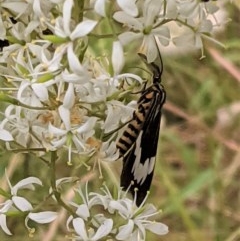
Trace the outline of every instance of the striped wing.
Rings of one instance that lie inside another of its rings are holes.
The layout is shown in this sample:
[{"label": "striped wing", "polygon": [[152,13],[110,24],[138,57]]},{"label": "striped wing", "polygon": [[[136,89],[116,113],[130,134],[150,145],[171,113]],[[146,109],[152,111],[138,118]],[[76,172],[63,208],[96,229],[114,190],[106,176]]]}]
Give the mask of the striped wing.
[{"label": "striped wing", "polygon": [[141,204],[150,188],[154,170],[160,126],[161,114],[162,105],[165,101],[166,94],[163,88],[160,84],[156,83],[144,91],[138,102],[138,109],[134,112],[132,121],[128,125],[118,143],[120,154],[123,155],[123,167],[121,175],[121,185],[125,191],[130,187],[130,192],[134,195],[136,189],[137,191],[137,196],[136,203],[138,206]]}]

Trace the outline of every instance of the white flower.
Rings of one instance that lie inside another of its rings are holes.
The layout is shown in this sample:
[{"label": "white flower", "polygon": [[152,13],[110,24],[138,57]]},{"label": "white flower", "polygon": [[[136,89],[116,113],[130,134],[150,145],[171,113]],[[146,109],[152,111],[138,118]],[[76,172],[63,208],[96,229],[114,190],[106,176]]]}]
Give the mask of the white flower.
[{"label": "white flower", "polygon": [[[78,235],[75,239],[80,240],[99,240],[103,237],[109,234],[110,238],[114,235],[117,240],[131,240],[136,241],[141,240],[145,240],[147,231],[160,235],[168,234],[168,227],[164,224],[151,219],[160,213],[151,203],[140,207],[136,207],[135,201],[126,198],[126,193],[120,189],[118,193],[118,198],[114,197],[106,186],[101,189],[105,194],[101,194],[94,192],[88,193],[88,189],[86,184],[85,194],[83,194],[81,187],[77,190],[80,195],[82,201],[80,205],[70,201],[70,204],[77,208],[75,212],[78,217],[70,216],[67,221],[67,227],[70,231],[69,225],[72,224],[75,231]],[[101,206],[108,214],[108,218],[103,214],[97,214],[93,216],[95,206],[98,211]],[[114,217],[119,219],[111,219],[112,215]],[[113,220],[119,220],[114,224]]]},{"label": "white flower", "polygon": [[107,133],[108,133],[118,128],[120,122],[124,123],[130,119],[134,110],[135,110],[135,102],[133,101],[125,105],[122,102],[114,100],[112,100],[105,103],[107,104],[107,108],[106,113],[107,116],[103,125],[104,132]]},{"label": "white flower", "polygon": [[[43,132],[46,128],[39,126],[39,124],[37,121],[37,116],[42,112],[38,111],[31,111],[23,109],[20,107],[12,105],[9,105],[5,110],[5,118],[1,123],[1,127],[5,130],[9,132],[15,141],[21,145],[23,147],[34,147],[38,148],[42,147],[42,144],[37,137],[41,137]],[[8,137],[6,136],[2,138],[11,138],[8,134]]]},{"label": "white flower", "polygon": [[[41,51],[39,55],[39,60],[44,68],[48,70],[51,73],[53,73],[60,69],[61,69],[62,65],[61,63],[63,56],[66,53],[67,47],[68,46],[63,44],[61,45],[55,49],[53,53],[48,53],[50,52],[46,51],[44,47],[41,47]],[[31,45],[28,45],[30,49],[31,49]],[[47,43],[46,46],[48,45]]]},{"label": "white flower", "polygon": [[16,185],[12,186],[7,176],[6,175],[11,192],[12,197],[11,199],[14,205],[20,210],[24,212],[24,211],[28,211],[32,210],[32,206],[29,201],[28,201],[24,198],[17,195],[17,193],[19,189],[26,189],[35,190],[35,188],[33,184],[42,185],[42,184],[41,180],[35,177],[29,177],[22,180],[17,183]]},{"label": "white flower", "polygon": [[193,30],[189,28],[186,28],[183,35],[182,33],[180,36],[173,38],[173,43],[177,46],[182,46],[186,45],[187,42],[188,44],[188,45],[198,49],[203,49],[203,47],[202,38],[210,34],[213,28],[212,22],[210,20],[206,19],[206,17],[203,13],[201,20],[198,20],[198,26],[197,24],[192,22],[192,26],[195,26],[195,29]]},{"label": "white flower", "polygon": [[160,213],[152,204],[146,204],[144,207],[144,201],[139,208],[136,206],[135,201],[129,199],[125,197],[126,193],[119,190],[117,199],[112,196],[112,195],[105,185],[103,189],[104,195],[97,193],[90,193],[89,196],[91,196],[91,203],[95,205],[101,205],[111,214],[115,215],[119,215],[126,223],[120,226],[116,235],[116,240],[130,240],[132,241],[145,240],[146,236],[146,231],[152,232],[158,235],[164,235],[168,232],[168,228],[165,224],[158,222],[149,220]]},{"label": "white flower", "polygon": [[63,17],[58,17],[56,20],[55,31],[56,35],[61,37],[64,38],[68,37],[72,40],[74,40],[78,38],[83,37],[90,33],[93,30],[97,23],[97,21],[91,20],[84,20],[77,25],[72,31],[71,28],[71,24],[72,26],[71,19],[71,14],[73,6],[73,0],[65,0],[63,6]]},{"label": "white flower", "polygon": [[[26,47],[26,50],[22,49],[17,54],[16,58],[13,58],[14,63],[13,68],[15,72],[14,75],[3,75],[7,78],[12,81],[16,88],[17,92],[17,98],[20,102],[30,106],[39,107],[43,105],[42,102],[47,102],[49,97],[47,88],[48,86],[47,82],[41,82],[40,79],[46,72],[43,65],[37,60],[31,59],[30,54],[28,49]],[[25,56],[26,53],[26,58]]]},{"label": "white flower", "polygon": [[113,17],[117,21],[129,26],[129,28],[134,30],[137,32],[125,32],[119,35],[119,38],[122,44],[125,45],[132,41],[140,39],[142,41],[141,52],[145,53],[147,57],[148,62],[153,62],[157,58],[158,54],[158,49],[155,42],[154,36],[158,37],[161,44],[165,46],[168,45],[170,36],[169,31],[167,27],[160,24],[161,19],[155,22],[155,20],[159,15],[162,8],[162,1],[156,0],[147,0],[142,5],[143,17],[139,18],[135,18],[125,12],[116,12]]},{"label": "white flower", "polygon": [[[56,187],[59,192],[62,188],[62,185],[66,183],[72,183],[74,182],[74,178],[72,177],[62,177],[64,178],[57,179],[56,182]],[[49,189],[49,196],[50,194],[52,198],[56,201],[57,201],[55,195],[51,195],[53,194],[53,189],[51,186]]]},{"label": "white flower", "polygon": [[86,227],[86,226],[83,219],[79,218],[76,218],[72,221],[75,232],[79,235],[75,238],[86,241],[92,240],[90,241],[96,241],[100,240],[106,236],[111,232],[113,226],[113,222],[112,219],[106,219],[99,227],[95,233],[94,232],[92,233],[87,232]]},{"label": "white flower", "polygon": [[76,152],[81,152],[86,151],[87,147],[86,145],[85,145],[88,138],[93,136],[94,132],[95,132],[93,128],[94,128],[97,118],[95,117],[91,117],[86,120],[86,122],[79,126],[80,125],[73,125],[71,124],[70,115],[70,110],[63,106],[63,105],[59,107],[59,114],[64,124],[65,125],[60,128],[53,126],[50,122],[48,130],[49,132],[53,137],[51,141],[52,145],[55,149],[58,149],[62,147],[66,147],[68,150],[69,155],[68,157],[68,161],[70,165],[71,163],[71,155],[73,151]]},{"label": "white flower", "polygon": [[[95,60],[92,60],[89,65],[90,68],[93,69],[93,77],[90,81],[88,78],[85,84],[75,85],[77,94],[81,101],[89,103],[102,102],[106,102],[108,97],[114,94],[119,91],[117,88],[120,84],[120,80],[125,80],[129,83],[137,82],[141,83],[143,82],[142,78],[134,74],[130,73],[120,73],[124,65],[124,59],[123,50],[121,45],[119,41],[115,41],[113,45],[112,56],[113,75],[111,76],[107,70]],[[70,79],[75,79],[74,76],[69,75]],[[81,81],[82,78],[78,77]]]},{"label": "white flower", "polygon": [[108,140],[110,141],[104,142],[102,142],[100,148],[98,152],[99,153],[97,157],[99,161],[104,161],[109,162],[116,161],[118,157],[119,159],[119,154],[118,150],[114,141]]},{"label": "white flower", "polygon": [[[86,198],[83,194],[81,188],[78,189],[80,190],[76,190],[79,192],[83,202],[85,203],[81,204],[77,204],[73,202],[70,202],[68,203],[77,208],[75,212],[77,216],[86,221],[87,221],[90,216],[91,203],[90,205],[87,193]],[[70,229],[69,226],[73,221],[76,217],[73,217],[71,214],[67,220],[66,227],[67,225],[68,230]],[[86,185],[86,193],[87,191],[87,183]]]},{"label": "white flower", "polygon": [[32,0],[30,1],[23,2],[19,1],[3,1],[5,2],[1,3],[1,7],[2,7],[6,8],[15,13],[17,13],[18,17],[23,16],[21,15],[28,16],[34,13],[34,16],[43,17],[47,17],[53,5],[50,1],[46,0]]},{"label": "white flower", "polygon": [[[96,201],[94,196],[91,197],[88,192],[88,183],[86,183],[85,190],[84,194],[81,187],[80,187],[76,190],[80,196],[81,200],[82,200],[82,204],[79,205],[73,202],[70,202],[71,205],[77,208],[75,212],[77,216],[77,217],[70,216],[67,221],[67,227],[69,231],[69,226],[71,222],[72,224],[74,229],[78,236],[75,236],[76,240],[97,241],[106,236],[112,231],[113,225],[113,220],[108,218],[105,218],[103,214],[98,215],[98,214],[93,217],[91,215],[91,211],[95,205],[100,204]],[[86,220],[87,224],[86,226],[85,222]]]},{"label": "white flower", "polygon": [[[80,185],[79,187],[76,191],[79,195],[81,199],[82,203],[82,204],[79,205],[73,202],[69,202],[72,206],[76,207],[76,211],[75,212],[77,216],[87,221],[90,216],[90,210],[94,204],[89,198],[88,193],[88,183],[86,183],[85,188],[85,192],[84,194]],[[67,223],[67,227],[68,227],[70,222],[73,220],[73,216],[72,215],[68,218]]]},{"label": "white flower", "polygon": [[33,208],[30,202],[24,198],[19,196],[18,195],[17,193],[19,189],[28,189],[35,190],[35,188],[33,184],[42,185],[42,183],[39,178],[33,177],[29,177],[22,180],[17,183],[16,185],[12,186],[6,174],[7,181],[10,188],[11,193],[11,197],[5,202],[1,204],[2,208],[0,208],[0,226],[5,233],[9,235],[11,235],[11,233],[6,224],[6,213],[12,208],[16,208],[21,211],[23,212],[27,211],[31,211]]},{"label": "white flower", "polygon": [[119,228],[119,232],[116,237],[119,240],[124,240],[127,238],[130,240],[145,240],[146,234],[146,230],[148,230],[158,235],[164,235],[168,233],[168,227],[164,224],[159,222],[153,221],[147,219],[154,216],[158,213],[156,209],[153,205],[149,204],[145,205],[144,207],[136,208],[134,203],[134,207],[127,199],[110,203],[110,205],[114,209],[118,210],[119,214],[127,220],[127,224],[124,225]]},{"label": "white flower", "polygon": [[67,56],[70,72],[68,69],[64,69],[64,70],[61,75],[64,82],[72,83],[77,84],[75,85],[81,84],[81,85],[89,82],[90,80],[90,76],[87,70],[87,68],[80,63],[79,59],[74,52],[72,43],[69,43],[67,47]]}]

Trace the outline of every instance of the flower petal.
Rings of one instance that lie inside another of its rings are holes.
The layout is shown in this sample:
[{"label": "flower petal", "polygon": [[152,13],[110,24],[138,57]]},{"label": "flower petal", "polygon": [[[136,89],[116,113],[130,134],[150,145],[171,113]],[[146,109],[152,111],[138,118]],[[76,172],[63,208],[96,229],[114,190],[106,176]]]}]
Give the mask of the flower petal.
[{"label": "flower petal", "polygon": [[151,26],[154,22],[156,18],[160,12],[162,7],[161,2],[162,1],[156,0],[151,0],[149,1],[144,1],[143,11],[144,23],[145,26]]},{"label": "flower petal", "polygon": [[124,240],[128,239],[131,234],[132,234],[134,226],[134,224],[133,220],[130,219],[126,225],[123,225],[119,227],[119,231],[116,237],[117,240]]},{"label": "flower petal", "polygon": [[117,2],[121,9],[125,11],[128,14],[134,17],[136,17],[138,14],[138,9],[135,3],[137,1],[135,0],[117,0]]},{"label": "flower petal", "polygon": [[33,209],[33,208],[30,202],[25,199],[25,198],[17,196],[13,196],[12,199],[13,202],[17,208],[24,212],[27,211],[29,211]]},{"label": "flower petal", "polygon": [[147,229],[156,234],[160,235],[164,235],[168,233],[169,232],[168,228],[169,227],[165,225],[165,224],[157,222],[151,222],[153,223],[146,224],[144,225],[146,229]]},{"label": "flower petal", "polygon": [[40,179],[35,177],[29,177],[27,178],[26,178],[20,181],[16,184],[13,187],[11,191],[12,195],[16,195],[18,190],[20,189],[24,189],[25,188],[33,190],[35,189],[33,185],[31,184],[35,184],[42,185],[42,183]]},{"label": "flower petal", "polygon": [[52,135],[59,137],[64,136],[68,133],[67,132],[66,130],[63,130],[54,126],[50,123],[49,124],[48,129],[49,133],[54,134]]},{"label": "flower petal", "polygon": [[93,30],[97,23],[97,21],[91,20],[86,20],[84,21],[83,21],[77,25],[73,32],[72,32],[70,36],[71,40],[73,40],[77,38],[86,36],[89,33]]},{"label": "flower petal", "polygon": [[60,188],[61,185],[66,183],[70,183],[74,181],[74,177],[62,177],[64,178],[57,179],[56,182],[56,187],[59,188]]},{"label": "flower petal", "polygon": [[143,28],[143,24],[135,18],[126,13],[122,11],[117,11],[119,12],[114,13],[113,17],[116,21],[124,24],[136,30],[140,30],[140,32]]},{"label": "flower petal", "polygon": [[4,206],[1,208],[0,209],[0,213],[4,213],[8,211],[11,207],[13,202],[11,201],[13,200],[9,200],[5,201],[5,202],[0,204],[0,206]]},{"label": "flower petal", "polygon": [[29,5],[27,2],[21,2],[17,1],[19,2],[14,1],[14,2],[9,1],[7,2],[1,2],[1,7],[9,9],[9,10],[20,14],[28,12],[27,11],[27,9]]},{"label": "flower petal", "polygon": [[74,216],[70,215],[67,220],[66,223],[67,230],[70,231],[70,226],[69,228],[71,221],[72,223],[73,218],[73,217]]},{"label": "flower petal", "polygon": [[87,219],[90,215],[88,206],[86,204],[82,204],[80,205],[79,205],[76,211],[76,214],[81,217],[85,220],[87,220]]},{"label": "flower petal", "polygon": [[74,85],[71,83],[69,83],[68,88],[65,94],[63,101],[63,107],[69,110],[70,109],[73,107],[75,100]]},{"label": "flower petal", "polygon": [[106,5],[105,1],[107,0],[96,0],[94,7],[94,11],[96,12],[103,17],[107,16],[106,15],[105,8],[105,3]]},{"label": "flower petal", "polygon": [[139,39],[144,36],[143,35],[142,33],[141,33],[125,32],[121,34],[118,37],[122,45],[126,45],[131,42]]},{"label": "flower petal", "polygon": [[98,118],[96,117],[90,117],[89,119],[76,130],[78,134],[87,132],[89,131],[94,129],[93,128]]},{"label": "flower petal", "polygon": [[88,240],[88,237],[86,229],[85,224],[82,218],[74,218],[72,224],[73,222],[73,227],[77,234],[84,240]]},{"label": "flower petal", "polygon": [[115,41],[113,44],[112,57],[112,61],[114,73],[114,75],[116,75],[120,73],[124,65],[124,55],[122,46],[120,42],[119,41]]},{"label": "flower petal", "polygon": [[158,27],[152,30],[152,33],[158,37],[159,41],[163,46],[167,46],[169,44],[170,38],[170,32],[168,27],[166,26],[161,26],[159,27]]},{"label": "flower petal", "polygon": [[6,141],[10,141],[14,140],[11,133],[9,131],[2,129],[0,129],[0,140]]},{"label": "flower petal", "polygon": [[106,219],[103,223],[98,229],[94,236],[92,238],[93,241],[101,240],[101,238],[102,238],[110,233],[112,229],[113,225],[113,220],[111,219]]},{"label": "flower petal", "polygon": [[71,32],[70,29],[71,13],[73,5],[73,0],[66,0],[65,2],[64,0],[63,9],[63,26],[64,30],[67,35],[70,35]]},{"label": "flower petal", "polygon": [[69,66],[72,71],[78,75],[85,77],[87,77],[87,73],[85,72],[87,72],[83,66],[81,64],[78,57],[76,55],[73,50],[73,46],[72,43],[68,45],[67,53],[68,63],[69,61]]},{"label": "flower petal", "polygon": [[70,130],[71,128],[70,114],[70,110],[66,108],[62,105],[61,106],[60,105],[58,109],[59,113],[59,114],[65,126],[66,130]]},{"label": "flower petal", "polygon": [[33,213],[29,213],[28,216],[28,218],[36,222],[37,223],[43,224],[45,223],[49,223],[53,221],[57,218],[57,212],[48,211],[44,211],[44,212]]},{"label": "flower petal", "polygon": [[34,83],[36,84],[32,84],[32,86],[31,86],[36,96],[42,101],[43,101],[43,102],[48,100],[48,91],[46,87],[47,86],[45,86],[41,83]]},{"label": "flower petal", "polygon": [[8,228],[6,222],[6,215],[2,214],[0,214],[0,226],[5,233],[9,235],[13,235],[12,234]]}]

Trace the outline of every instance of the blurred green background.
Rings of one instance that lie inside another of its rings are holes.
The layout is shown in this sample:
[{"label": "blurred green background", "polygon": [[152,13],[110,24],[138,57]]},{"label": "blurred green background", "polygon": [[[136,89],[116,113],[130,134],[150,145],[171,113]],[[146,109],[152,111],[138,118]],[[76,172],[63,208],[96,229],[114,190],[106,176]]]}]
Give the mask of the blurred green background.
[{"label": "blurred green background", "polygon": [[[157,165],[149,198],[149,202],[153,203],[162,210],[161,221],[169,226],[169,234],[160,238],[149,234],[147,240],[178,241],[240,241],[240,39],[240,5],[237,0],[225,6],[231,21],[227,23],[224,30],[218,33],[216,38],[228,47],[224,49],[205,41],[205,59],[199,60],[200,52],[181,54],[163,54],[164,68],[162,82],[167,92],[167,101],[164,107],[161,132],[159,144]],[[4,173],[6,166],[13,180],[40,173],[42,164],[37,163],[32,156],[7,153],[2,149],[0,168],[0,173],[2,177],[1,187],[4,187]],[[16,222],[14,218],[9,218],[9,229],[14,228],[14,233],[22,233],[22,237],[18,235],[11,237],[4,235],[0,230],[0,240],[65,240],[65,221],[57,225],[55,234],[49,239],[49,231],[47,225],[38,226],[38,230],[34,238],[29,238],[24,226],[24,220]],[[59,176],[63,176],[72,169],[62,162],[58,167]],[[121,172],[116,167],[116,173]]]},{"label": "blurred green background", "polygon": [[227,49],[220,48],[206,42],[205,54],[207,58],[200,60],[197,55],[164,56],[165,67],[163,77],[163,82],[168,94],[164,112],[165,122],[161,131],[161,138],[159,144],[158,162],[150,198],[152,202],[159,203],[159,208],[163,208],[162,219],[169,227],[170,231],[168,235],[156,240],[181,241],[240,241],[240,235],[240,100],[240,16],[239,1],[234,4],[227,4],[226,9],[231,19],[223,31],[217,34],[217,39],[226,45]]}]

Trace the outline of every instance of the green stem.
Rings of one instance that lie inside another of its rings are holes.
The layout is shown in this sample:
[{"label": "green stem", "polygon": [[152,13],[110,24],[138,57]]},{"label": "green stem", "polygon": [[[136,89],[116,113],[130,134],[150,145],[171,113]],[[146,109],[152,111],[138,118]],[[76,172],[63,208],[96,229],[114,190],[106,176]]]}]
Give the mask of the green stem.
[{"label": "green stem", "polygon": [[[114,34],[115,35],[111,34],[102,34],[90,33],[89,36],[94,37],[100,39],[98,38],[102,39],[107,38],[111,38],[116,35]],[[120,33],[117,33],[118,36]]]},{"label": "green stem", "polygon": [[81,22],[83,21],[84,5],[84,0],[75,0],[73,10],[73,14],[74,18],[77,22]]},{"label": "green stem", "polygon": [[37,152],[35,151],[40,152],[41,151],[42,152],[46,152],[48,151],[44,148],[22,148],[18,149],[11,149],[11,152],[18,153],[23,152],[27,152],[25,151],[30,152],[30,151],[33,152]]},{"label": "green stem", "polygon": [[16,99],[8,95],[1,92],[0,95],[0,102],[4,102],[19,106],[29,109],[38,110],[54,110],[55,108],[48,106],[40,107],[34,106],[30,106],[22,103]]},{"label": "green stem", "polygon": [[59,205],[66,209],[71,215],[75,216],[75,214],[73,210],[61,199],[61,193],[57,190],[56,181],[56,163],[57,155],[56,151],[53,151],[51,154],[50,171],[51,181],[51,186],[53,191],[53,195],[54,195]]}]

